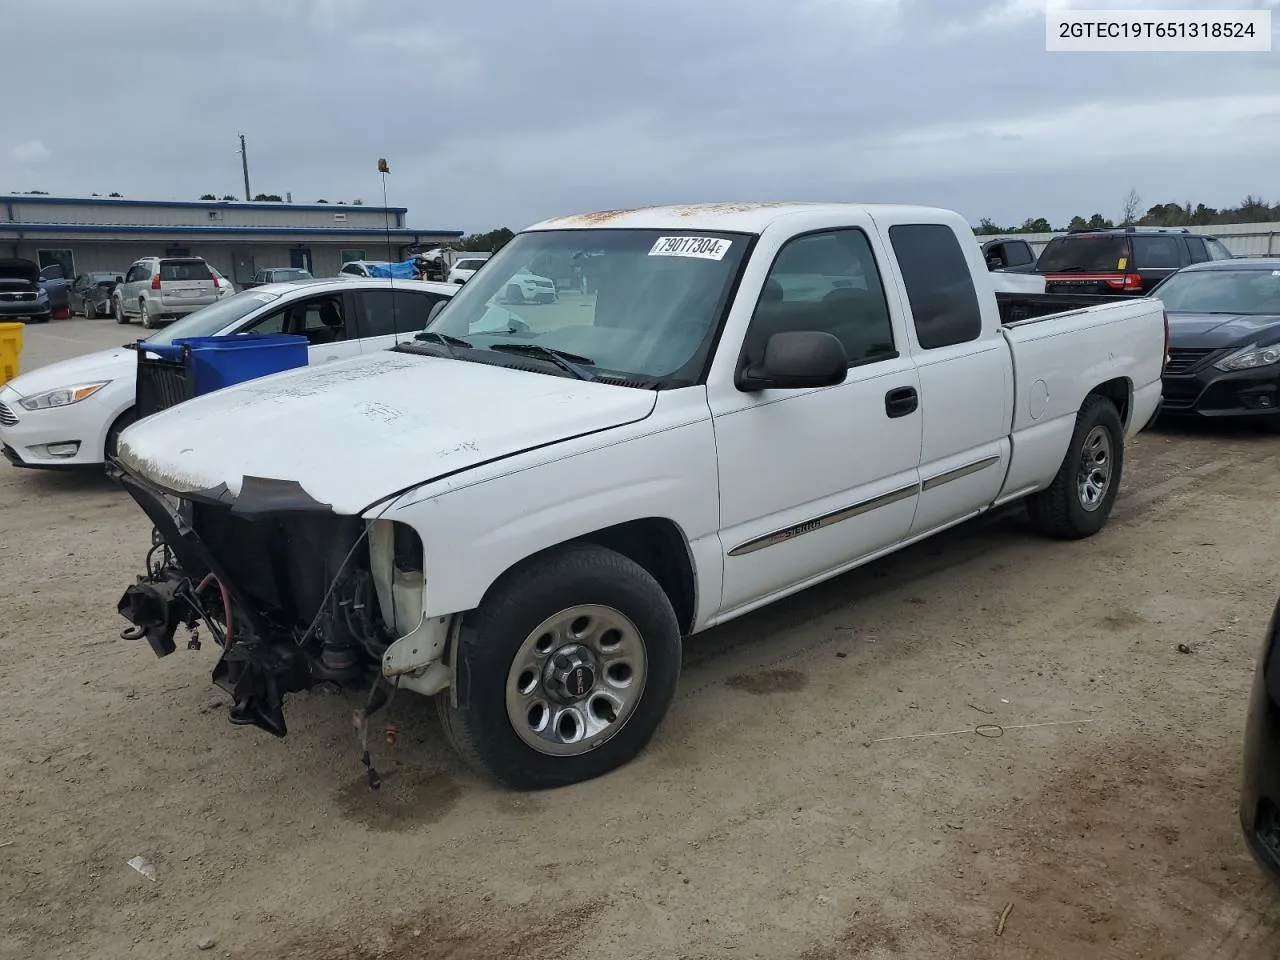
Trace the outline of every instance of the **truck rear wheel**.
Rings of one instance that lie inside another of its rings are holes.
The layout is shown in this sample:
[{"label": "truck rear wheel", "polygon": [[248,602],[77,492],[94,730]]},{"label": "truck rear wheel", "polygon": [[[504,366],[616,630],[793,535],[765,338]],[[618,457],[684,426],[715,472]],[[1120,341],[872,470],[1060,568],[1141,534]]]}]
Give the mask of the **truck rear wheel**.
[{"label": "truck rear wheel", "polygon": [[1124,428],[1116,407],[1108,398],[1095,395],[1087,398],[1077,414],[1075,429],[1065,458],[1051,486],[1028,498],[1027,505],[1032,524],[1040,533],[1064,539],[1082,539],[1097,533],[1107,522],[1114,505],[1122,475],[1124,448]]},{"label": "truck rear wheel", "polygon": [[443,728],[459,753],[477,771],[515,789],[546,789],[592,779],[629,762],[647,745],[672,702],[680,671],[681,631],[670,601],[652,575],[630,559],[600,546],[582,544],[565,547],[509,574],[495,586],[467,622],[457,660],[459,705],[454,708],[449,690],[437,697]]}]

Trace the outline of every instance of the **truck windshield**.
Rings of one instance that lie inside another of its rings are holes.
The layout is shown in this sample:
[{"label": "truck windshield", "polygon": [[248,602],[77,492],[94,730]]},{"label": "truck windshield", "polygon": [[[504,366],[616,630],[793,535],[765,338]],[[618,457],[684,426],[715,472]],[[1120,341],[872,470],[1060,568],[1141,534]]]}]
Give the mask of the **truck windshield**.
[{"label": "truck windshield", "polygon": [[1132,265],[1128,238],[1124,236],[1106,235],[1071,235],[1052,239],[1043,250],[1036,264],[1036,272],[1041,273],[1053,273],[1076,272],[1084,273],[1107,272],[1122,272]]},{"label": "truck windshield", "polygon": [[1280,278],[1271,270],[1248,269],[1232,270],[1217,269],[1185,272],[1172,275],[1151,293],[1153,297],[1159,298],[1170,313],[1205,313],[1247,315],[1280,315]]},{"label": "truck windshield", "polygon": [[584,230],[532,232],[518,235],[489,260],[427,328],[430,332],[465,340],[477,349],[501,352],[513,363],[528,364],[533,352],[510,353],[507,344],[535,345],[564,353],[599,377],[676,385],[694,382],[700,373],[751,237],[747,235],[683,230]]}]

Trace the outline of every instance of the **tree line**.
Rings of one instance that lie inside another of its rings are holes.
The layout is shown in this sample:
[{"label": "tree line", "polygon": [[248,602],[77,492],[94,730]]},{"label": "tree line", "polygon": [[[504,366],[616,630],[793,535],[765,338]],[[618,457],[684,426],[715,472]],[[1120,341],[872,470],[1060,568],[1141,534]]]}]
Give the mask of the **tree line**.
[{"label": "tree line", "polygon": [[1096,212],[1087,217],[1076,215],[1064,226],[1054,227],[1043,217],[1029,218],[1016,226],[1001,226],[989,218],[982,218],[974,231],[979,235],[1012,234],[1027,233],[1031,234],[1090,229],[1108,229],[1120,226],[1194,227],[1230,224],[1272,222],[1280,221],[1280,202],[1273,204],[1251,194],[1234,207],[1215,208],[1202,204],[1169,202],[1154,204],[1141,214],[1141,199],[1136,190],[1132,189],[1124,197],[1119,217],[1114,221]]}]

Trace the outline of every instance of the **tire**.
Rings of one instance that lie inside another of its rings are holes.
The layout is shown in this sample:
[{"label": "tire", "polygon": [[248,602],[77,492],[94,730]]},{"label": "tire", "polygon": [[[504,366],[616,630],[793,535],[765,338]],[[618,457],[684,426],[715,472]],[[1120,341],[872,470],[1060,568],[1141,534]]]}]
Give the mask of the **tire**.
[{"label": "tire", "polygon": [[[533,790],[559,787],[596,778],[629,762],[647,745],[673,700],[681,665],[681,631],[671,603],[655,579],[635,562],[609,549],[580,543],[553,551],[505,575],[465,621],[458,660],[459,707],[454,707],[450,690],[436,697],[443,728],[458,753],[477,772],[516,790]],[[575,656],[566,666],[558,691],[547,681],[559,655]],[[584,682],[582,663],[591,680],[577,698],[563,696],[567,685]]]},{"label": "tire", "polygon": [[112,303],[112,312],[118,324],[126,325],[130,322],[124,311],[123,302],[119,299],[113,298]]},{"label": "tire", "polygon": [[154,325],[145,299],[140,299],[139,304],[139,312],[140,322],[143,328],[148,329],[154,329]]},{"label": "tire", "polygon": [[521,288],[516,284],[508,284],[504,297],[507,303],[512,304],[522,304],[524,300]]},{"label": "tire", "polygon": [[120,415],[111,425],[107,433],[104,444],[104,464],[107,457],[113,456],[117,450],[119,436],[126,428],[135,422],[137,418],[135,409],[131,408]]},{"label": "tire", "polygon": [[97,319],[97,312],[95,304],[91,301],[85,299],[83,312],[86,320],[92,320]]},{"label": "tire", "polygon": [[1086,399],[1076,416],[1076,424],[1066,456],[1051,485],[1028,498],[1027,506],[1032,524],[1042,534],[1062,539],[1083,539],[1096,534],[1106,523],[1112,511],[1122,477],[1124,453],[1124,427],[1113,401],[1101,396],[1093,395]]}]

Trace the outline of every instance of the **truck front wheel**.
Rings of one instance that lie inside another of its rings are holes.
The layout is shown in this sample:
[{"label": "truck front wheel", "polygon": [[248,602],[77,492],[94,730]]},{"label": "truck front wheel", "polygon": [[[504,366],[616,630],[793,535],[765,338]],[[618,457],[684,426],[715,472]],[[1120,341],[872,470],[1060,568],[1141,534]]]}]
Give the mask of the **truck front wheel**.
[{"label": "truck front wheel", "polygon": [[1076,424],[1066,456],[1053,482],[1048,488],[1033,495],[1026,501],[1033,526],[1042,533],[1064,539],[1082,539],[1097,533],[1107,522],[1114,505],[1122,475],[1124,448],[1124,427],[1114,404],[1106,397],[1094,395],[1087,398],[1077,414]]},{"label": "truck front wheel", "polygon": [[546,789],[592,779],[629,762],[647,745],[672,702],[680,671],[681,632],[673,607],[657,581],[642,567],[618,553],[592,544],[576,544],[544,555],[505,576],[467,620],[457,658],[458,707],[448,691],[438,697],[443,727],[459,754],[476,770],[514,789]]}]

